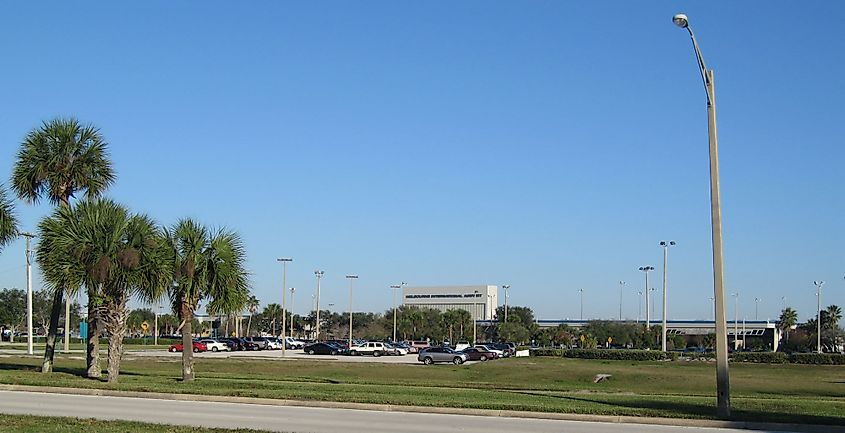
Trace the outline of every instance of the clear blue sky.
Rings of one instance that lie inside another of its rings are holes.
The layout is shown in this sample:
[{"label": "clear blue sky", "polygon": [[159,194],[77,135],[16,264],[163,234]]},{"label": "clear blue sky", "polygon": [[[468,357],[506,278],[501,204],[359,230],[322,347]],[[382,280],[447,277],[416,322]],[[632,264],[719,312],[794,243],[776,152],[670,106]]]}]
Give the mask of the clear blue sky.
[{"label": "clear blue sky", "polygon": [[[777,317],[783,296],[804,321],[815,312],[814,280],[827,280],[822,303],[845,305],[845,177],[843,68],[845,64],[845,5],[840,2],[627,2],[317,2],[158,2],[18,2],[5,4],[0,21],[0,178],[7,186],[16,150],[27,131],[56,116],[73,116],[99,126],[110,144],[118,179],[107,195],[168,225],[185,216],[239,231],[246,243],[253,290],[262,303],[279,302],[282,275],[277,256],[292,256],[287,285],[297,287],[296,311],[309,309],[316,268],[325,270],[323,302],[345,310],[348,300],[345,273],[357,273],[356,310],[383,311],[392,304],[388,286],[405,280],[412,285],[511,284],[511,305],[529,305],[542,319],[578,318],[578,288],[585,289],[585,317],[617,317],[620,280],[626,280],[624,316],[637,316],[637,292],[645,284],[637,266],[655,265],[651,286],[661,289],[662,239],[678,241],[670,255],[670,318],[709,318],[712,287],[705,96],[689,37],[670,22],[674,12],[688,13],[708,63],[716,72],[725,239],[726,284],[730,293],[739,290],[741,315],[753,320],[754,297],[761,297],[760,319]],[[22,240],[0,253],[0,287],[25,287]],[[25,229],[32,229],[51,208],[16,203]]]}]

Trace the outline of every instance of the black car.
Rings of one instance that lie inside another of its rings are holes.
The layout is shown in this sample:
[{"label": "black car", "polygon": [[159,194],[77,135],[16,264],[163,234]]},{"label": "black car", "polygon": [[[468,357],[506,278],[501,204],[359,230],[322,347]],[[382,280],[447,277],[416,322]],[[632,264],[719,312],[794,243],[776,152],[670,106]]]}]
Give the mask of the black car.
[{"label": "black car", "polygon": [[346,350],[337,345],[329,343],[318,342],[304,346],[303,350],[306,354],[313,355],[337,355],[344,352],[342,351]]},{"label": "black car", "polygon": [[237,341],[233,339],[228,338],[224,338],[220,337],[222,338],[218,338],[218,341],[227,345],[228,346],[230,351],[234,351],[241,350]]},{"label": "black car", "polygon": [[490,344],[488,345],[493,347],[492,348],[503,351],[503,357],[509,357],[514,355],[515,353],[515,348],[510,345],[506,343],[493,343],[495,344]]},{"label": "black car", "polygon": [[259,350],[259,346],[242,338],[237,338],[234,337],[230,338],[223,338],[219,339],[226,342],[226,344],[232,343],[234,348],[232,350],[244,351],[245,350]]}]

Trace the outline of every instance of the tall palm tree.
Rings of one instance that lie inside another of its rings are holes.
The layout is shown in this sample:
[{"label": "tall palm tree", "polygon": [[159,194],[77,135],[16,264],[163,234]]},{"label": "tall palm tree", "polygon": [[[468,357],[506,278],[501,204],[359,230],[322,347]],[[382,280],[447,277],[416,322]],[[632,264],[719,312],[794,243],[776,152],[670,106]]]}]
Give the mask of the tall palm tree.
[{"label": "tall palm tree", "polygon": [[[115,177],[108,155],[106,141],[97,128],[91,125],[84,125],[74,118],[57,118],[46,122],[29,132],[20,146],[12,176],[12,188],[19,197],[33,205],[45,197],[51,204],[69,207],[71,198],[82,192],[89,198],[99,197],[114,181]],[[59,318],[62,312],[63,288],[59,287],[54,292],[42,372],[49,373],[52,369]],[[92,350],[98,350],[96,318],[89,306],[89,335],[88,350],[90,359]]]},{"label": "tall palm tree", "polygon": [[[143,215],[133,215],[124,207],[110,200],[84,200],[73,207],[61,207],[39,224],[40,242],[37,249],[37,259],[50,289],[67,291],[70,296],[84,287],[88,290],[89,308],[95,310],[109,336],[108,381],[114,384],[118,379],[128,312],[127,303],[131,296],[137,295],[146,303],[161,296],[168,284],[169,257],[161,231],[151,219]],[[98,356],[96,352],[94,366],[99,369]]]},{"label": "tall palm tree", "polygon": [[200,302],[206,300],[206,311],[210,314],[229,314],[241,311],[246,304],[249,296],[248,283],[248,275],[244,267],[245,253],[241,240],[236,233],[222,230],[212,233],[204,227],[190,219],[182,219],[166,233],[172,261],[172,284],[169,291],[171,302],[180,318],[183,343],[182,364],[183,381],[192,381],[194,377],[192,346],[192,322],[194,313]]},{"label": "tall palm tree", "polygon": [[18,234],[17,222],[14,210],[13,203],[7,198],[5,189],[0,184],[0,251],[2,251],[3,247],[13,240]]},{"label": "tall palm tree", "polygon": [[798,314],[793,308],[789,307],[782,310],[779,320],[779,326],[781,330],[786,333],[786,341],[790,340],[789,339],[789,331],[797,324],[798,318]]}]

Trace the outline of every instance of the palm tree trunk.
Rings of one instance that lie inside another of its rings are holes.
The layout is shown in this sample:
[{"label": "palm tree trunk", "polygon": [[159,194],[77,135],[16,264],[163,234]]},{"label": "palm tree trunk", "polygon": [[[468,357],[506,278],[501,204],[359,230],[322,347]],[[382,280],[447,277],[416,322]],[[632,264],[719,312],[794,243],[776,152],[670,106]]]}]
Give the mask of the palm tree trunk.
[{"label": "palm tree trunk", "polygon": [[98,310],[91,300],[89,294],[88,311],[88,330],[86,350],[86,355],[87,377],[97,379],[101,377],[102,371],[99,356],[99,347],[100,321],[98,315]]},{"label": "palm tree trunk", "polygon": [[108,377],[108,383],[117,383],[119,378],[120,366],[122,358],[123,340],[126,330],[126,325],[128,314],[126,307],[126,298],[113,302],[106,311],[104,323],[109,334],[108,367],[107,365]]},{"label": "palm tree trunk", "polygon": [[47,334],[44,359],[42,366],[42,373],[50,373],[53,369],[55,346],[56,344],[57,330],[59,323],[60,316],[63,310],[63,289],[57,289],[54,293],[49,325]]},{"label": "palm tree trunk", "polygon": [[245,336],[249,336],[250,335],[250,331],[252,316],[254,315],[250,314],[250,316],[248,320],[248,324]]},{"label": "palm tree trunk", "polygon": [[193,311],[186,302],[182,302],[181,309],[181,315],[184,322],[182,329],[182,343],[183,347],[182,354],[182,377],[183,381],[194,381],[194,370],[192,330]]}]

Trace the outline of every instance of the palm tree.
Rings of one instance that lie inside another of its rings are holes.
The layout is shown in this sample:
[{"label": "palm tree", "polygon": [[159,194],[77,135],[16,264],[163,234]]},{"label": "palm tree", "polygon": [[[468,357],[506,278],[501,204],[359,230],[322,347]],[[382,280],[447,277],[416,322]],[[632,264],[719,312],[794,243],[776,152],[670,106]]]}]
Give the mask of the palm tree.
[{"label": "palm tree", "polygon": [[169,290],[170,299],[181,321],[183,347],[182,360],[182,371],[183,381],[192,381],[194,377],[192,346],[192,334],[191,325],[195,311],[201,301],[208,300],[206,311],[210,314],[227,314],[241,311],[246,304],[249,296],[248,285],[248,276],[244,266],[245,252],[239,236],[233,232],[222,230],[213,233],[190,219],[182,219],[166,233],[172,261],[172,284]]},{"label": "palm tree", "polygon": [[0,184],[0,250],[17,236],[18,232],[17,225],[17,221],[14,212],[13,202],[7,199],[5,190]]},{"label": "palm tree", "polygon": [[789,335],[789,331],[797,324],[798,318],[798,314],[793,308],[789,307],[782,310],[779,320],[779,326],[781,330],[786,333],[786,340],[788,343]]},{"label": "palm tree", "polygon": [[[824,310],[827,312],[827,316],[828,320],[827,323],[830,329],[835,329],[837,326],[839,321],[842,317],[842,311],[840,307],[836,305],[830,305]],[[824,321],[822,325],[825,325]]]},{"label": "palm tree", "polygon": [[276,303],[270,303],[263,309],[262,315],[266,318],[270,320],[270,325],[273,336],[277,335],[276,332],[277,319],[281,317],[283,312],[281,306]]},{"label": "palm tree", "polygon": [[[65,290],[70,296],[85,286],[89,299],[89,310],[93,309],[109,335],[108,382],[113,383],[118,381],[126,324],[129,313],[127,303],[130,296],[138,294],[146,303],[160,297],[169,282],[168,269],[170,263],[162,234],[151,219],[143,215],[133,215],[124,207],[110,200],[84,200],[73,207],[61,207],[39,224],[40,242],[37,249],[37,259],[50,290]],[[99,357],[96,351],[92,364],[99,370]]]},{"label": "palm tree", "polygon": [[250,316],[248,320],[248,324],[246,332],[246,337],[250,335],[251,322],[254,315],[258,312],[259,303],[258,299],[253,295],[249,295],[249,296],[245,305],[250,314]]},{"label": "palm tree", "polygon": [[[107,151],[107,143],[97,128],[91,125],[83,125],[73,118],[66,119],[56,118],[29,132],[20,146],[12,177],[12,188],[19,198],[33,204],[46,197],[51,204],[68,207],[71,198],[83,191],[88,198],[99,197],[115,179]],[[59,286],[54,292],[42,371],[46,373],[52,371],[53,361],[59,318],[62,312],[63,288]],[[88,350],[90,359],[92,350],[97,350],[98,331],[96,326],[96,317],[89,305],[89,335]]]}]

